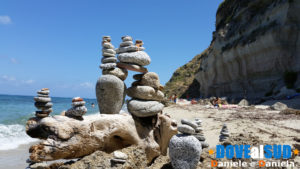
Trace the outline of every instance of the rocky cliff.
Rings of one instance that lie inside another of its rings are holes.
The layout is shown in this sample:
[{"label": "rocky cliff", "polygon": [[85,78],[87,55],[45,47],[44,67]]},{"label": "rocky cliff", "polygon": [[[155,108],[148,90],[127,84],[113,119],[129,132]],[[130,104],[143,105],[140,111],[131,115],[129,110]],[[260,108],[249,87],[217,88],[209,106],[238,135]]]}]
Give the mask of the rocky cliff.
[{"label": "rocky cliff", "polygon": [[[195,96],[202,96],[206,97],[213,96],[226,96],[232,98],[241,98],[245,96],[250,99],[255,99],[275,94],[285,85],[295,89],[300,87],[300,24],[300,1],[294,0],[225,0],[219,7],[216,16],[216,29],[213,33],[213,39],[208,49],[201,55],[196,57],[198,61],[193,64],[200,65],[191,71],[193,79],[189,79],[189,81],[197,80],[197,85],[189,85],[184,92],[178,92],[180,97],[187,93],[193,92]],[[173,93],[179,90],[182,86],[170,89],[170,86],[174,85],[177,70],[166,86],[166,92],[172,90]],[[187,77],[182,77],[181,82],[186,81]],[[186,68],[189,63],[179,69]],[[296,76],[291,78],[288,76]]]}]

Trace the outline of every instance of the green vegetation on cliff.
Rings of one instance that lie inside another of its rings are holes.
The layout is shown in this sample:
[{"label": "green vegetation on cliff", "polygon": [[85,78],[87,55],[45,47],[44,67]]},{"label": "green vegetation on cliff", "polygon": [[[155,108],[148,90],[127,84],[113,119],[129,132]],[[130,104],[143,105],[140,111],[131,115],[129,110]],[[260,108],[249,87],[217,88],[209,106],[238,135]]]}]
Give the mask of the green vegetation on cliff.
[{"label": "green vegetation on cliff", "polygon": [[173,96],[171,95],[175,94],[180,98],[186,98],[187,96],[191,98],[196,98],[200,96],[199,89],[200,88],[199,84],[195,78],[195,73],[197,73],[200,67],[201,59],[206,56],[207,56],[207,51],[209,50],[206,50],[200,54],[195,56],[191,61],[177,69],[173,74],[171,78],[166,84],[164,90],[165,95],[168,97]]}]

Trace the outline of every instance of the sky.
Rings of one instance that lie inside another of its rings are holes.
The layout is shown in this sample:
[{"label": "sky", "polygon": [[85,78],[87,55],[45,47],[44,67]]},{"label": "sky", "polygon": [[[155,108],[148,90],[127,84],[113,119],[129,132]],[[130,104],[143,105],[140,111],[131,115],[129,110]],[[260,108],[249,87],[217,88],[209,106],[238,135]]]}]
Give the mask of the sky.
[{"label": "sky", "polygon": [[[160,80],[163,85],[170,79],[175,70],[189,61],[208,47],[212,38],[212,33],[215,29],[215,17],[218,6],[223,0],[191,0],[187,1],[171,0],[113,0],[107,1],[99,0],[6,0],[0,0],[0,94],[25,95],[36,96],[36,91],[42,88],[49,88],[51,96],[66,97],[72,97],[79,96],[87,98],[95,98],[95,86],[97,79],[102,75],[99,67],[101,60],[101,37],[107,35],[111,36],[113,45],[118,48],[122,36],[129,35],[136,39],[143,40],[144,46],[152,61],[147,67],[149,71],[158,73]],[[128,88],[133,81],[132,75],[136,72],[130,72],[125,82]]]}]

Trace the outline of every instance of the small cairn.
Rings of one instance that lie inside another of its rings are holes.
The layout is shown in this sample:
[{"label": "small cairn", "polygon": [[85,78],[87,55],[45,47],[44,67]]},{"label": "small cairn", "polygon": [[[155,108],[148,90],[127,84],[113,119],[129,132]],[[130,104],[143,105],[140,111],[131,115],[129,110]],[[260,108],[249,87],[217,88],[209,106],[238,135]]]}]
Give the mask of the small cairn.
[{"label": "small cairn", "polygon": [[116,67],[117,58],[115,57],[116,51],[115,53],[114,47],[111,43],[111,37],[109,36],[104,36],[102,39],[102,53],[103,57],[101,61],[103,63],[100,66],[101,69],[106,70],[112,69]]},{"label": "small cairn", "polygon": [[122,164],[126,163],[126,162],[128,158],[128,156],[124,153],[120,151],[114,151],[113,154],[114,158],[112,160],[111,158],[111,162],[114,166],[114,164]]},{"label": "small cairn", "polygon": [[198,129],[198,125],[194,122],[184,119],[182,119],[181,122],[182,124],[178,126],[177,130],[183,134],[178,134],[172,137],[169,144],[169,154],[171,161],[171,163],[174,169],[181,169],[183,168],[196,169],[199,161],[202,150],[202,147],[200,141],[193,135],[196,133],[195,130]]},{"label": "small cairn", "polygon": [[142,48],[143,42],[144,41],[138,40],[137,39],[135,45],[133,44],[132,37],[128,36],[123,36],[122,39],[122,43],[121,43],[119,48],[115,50],[118,55],[118,58],[120,62],[117,63],[117,66],[121,68],[125,68],[125,69],[139,72],[144,73],[148,72],[147,68],[143,67],[150,64],[151,60],[147,53],[143,51],[146,49],[143,46]]},{"label": "small cairn", "polygon": [[202,126],[202,122],[199,118],[195,118],[195,122],[197,125],[197,129],[196,127],[194,136],[200,141],[202,148],[202,149],[210,147],[209,146],[209,144],[205,142],[206,139],[204,135]]},{"label": "small cairn", "polygon": [[219,142],[223,142],[227,141],[230,135],[229,136],[229,132],[226,124],[224,124],[221,130],[219,138]]},{"label": "small cairn", "polygon": [[68,109],[65,113],[65,116],[73,118],[79,120],[83,120],[83,117],[82,116],[87,112],[87,108],[85,106],[85,102],[82,98],[78,97],[74,97],[72,100],[72,108]]},{"label": "small cairn", "polygon": [[53,103],[51,101],[51,97],[50,99],[49,94],[50,92],[48,88],[42,88],[41,90],[37,91],[37,97],[34,97],[35,103],[35,107],[40,110],[38,112],[37,110],[35,116],[39,118],[42,118],[50,116],[48,115],[54,110],[52,109]]},{"label": "small cairn", "polygon": [[123,68],[116,67],[117,58],[115,57],[116,53],[114,47],[111,43],[111,39],[110,36],[103,36],[102,41],[102,48],[103,46],[102,53],[103,57],[102,60],[102,64],[99,66],[102,70],[102,75],[98,80],[96,86],[96,93],[99,109],[101,114],[118,114],[120,111],[124,103],[126,86],[124,82],[128,75],[128,71]]}]

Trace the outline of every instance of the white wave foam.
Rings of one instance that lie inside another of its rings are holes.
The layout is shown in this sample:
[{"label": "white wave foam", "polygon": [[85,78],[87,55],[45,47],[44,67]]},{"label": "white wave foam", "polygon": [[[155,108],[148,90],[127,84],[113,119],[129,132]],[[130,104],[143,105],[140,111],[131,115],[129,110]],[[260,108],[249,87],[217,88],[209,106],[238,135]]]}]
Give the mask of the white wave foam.
[{"label": "white wave foam", "polygon": [[12,125],[8,125],[0,124],[0,150],[7,150],[14,149],[18,148],[21,144],[27,144],[31,142],[37,141],[37,139],[30,138],[26,133],[25,130],[25,126],[17,124]]}]

